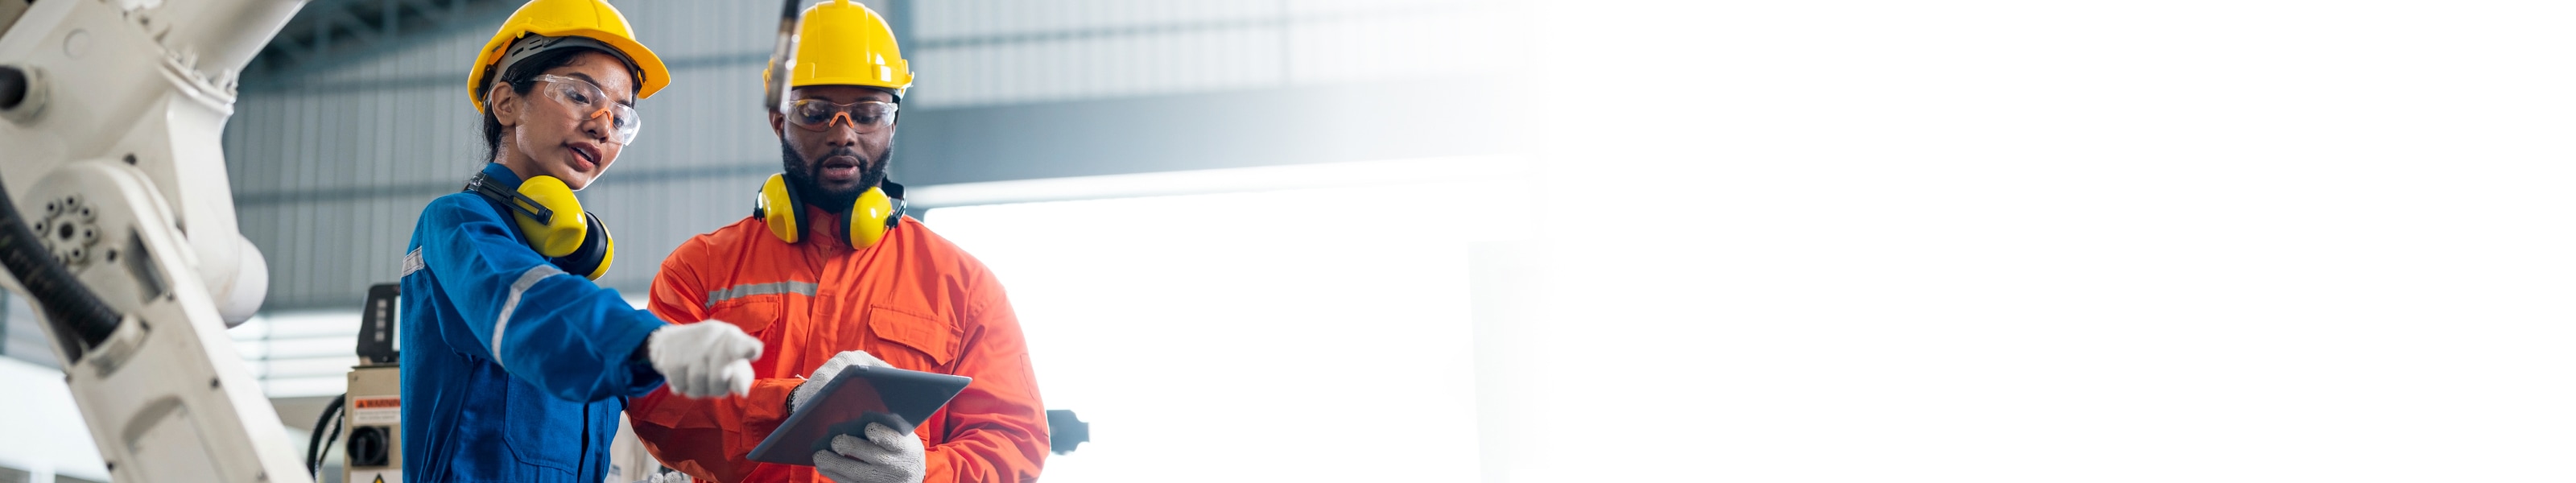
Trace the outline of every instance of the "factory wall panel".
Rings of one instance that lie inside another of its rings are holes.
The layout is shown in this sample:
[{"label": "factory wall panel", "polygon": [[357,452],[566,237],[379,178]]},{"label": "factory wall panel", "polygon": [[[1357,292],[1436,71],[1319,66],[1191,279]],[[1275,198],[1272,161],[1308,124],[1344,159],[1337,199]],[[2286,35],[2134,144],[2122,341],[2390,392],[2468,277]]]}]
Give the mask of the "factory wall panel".
[{"label": "factory wall panel", "polygon": [[1286,87],[1322,83],[1456,77],[1525,68],[1580,74],[1580,64],[1510,58],[1526,50],[1522,36],[1513,34],[1525,25],[1518,2],[1462,0],[1354,1],[1299,0],[1210,2],[1157,0],[970,0],[908,3],[916,10],[910,46],[920,75],[916,101],[926,107],[964,107]]},{"label": "factory wall panel", "polygon": [[422,87],[369,91],[326,92],[300,95],[244,95],[228,133],[228,157],[242,233],[267,253],[273,276],[269,305],[289,307],[356,305],[367,283],[391,281],[416,213],[436,192],[454,190],[479,164],[471,109],[462,109],[462,92]]},{"label": "factory wall panel", "polygon": [[669,170],[735,166],[755,161],[762,166],[776,166],[777,139],[768,126],[766,113],[758,107],[762,96],[756,71],[707,67],[674,70],[675,84],[691,87],[667,89],[637,108],[642,122],[637,141],[626,148],[611,166],[606,185],[616,185],[634,174]]},{"label": "factory wall panel", "polygon": [[439,35],[413,37],[418,44],[387,51],[382,55],[358,59],[349,63],[309,71],[298,81],[334,84],[358,84],[406,81],[422,77],[437,77],[458,88],[463,87],[467,65],[471,64],[472,56],[491,35],[490,26],[478,34],[459,30]]}]

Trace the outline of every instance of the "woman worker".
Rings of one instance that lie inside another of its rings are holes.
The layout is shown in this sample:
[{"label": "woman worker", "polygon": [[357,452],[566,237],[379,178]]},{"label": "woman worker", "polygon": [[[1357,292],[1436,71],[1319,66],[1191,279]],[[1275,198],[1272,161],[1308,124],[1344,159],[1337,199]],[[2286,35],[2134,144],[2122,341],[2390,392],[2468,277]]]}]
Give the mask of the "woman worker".
[{"label": "woman worker", "polygon": [[608,268],[614,246],[604,225],[581,209],[571,193],[595,182],[637,135],[635,103],[669,84],[669,73],[655,55],[636,41],[620,12],[600,0],[533,0],[513,14],[480,53],[468,77],[489,160],[461,192],[432,200],[420,215],[401,270],[403,479],[413,482],[602,482],[625,398],[644,395],[666,381],[683,397],[706,398],[747,392],[762,344],[728,323],[669,324],[591,282]]}]

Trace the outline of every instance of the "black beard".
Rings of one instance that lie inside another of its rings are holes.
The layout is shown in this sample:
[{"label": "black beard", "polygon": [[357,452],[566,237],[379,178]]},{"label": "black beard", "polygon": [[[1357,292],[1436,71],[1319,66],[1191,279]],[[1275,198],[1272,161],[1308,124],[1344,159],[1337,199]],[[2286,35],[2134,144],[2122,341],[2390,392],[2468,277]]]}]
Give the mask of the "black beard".
[{"label": "black beard", "polygon": [[869,188],[879,186],[885,178],[888,163],[883,162],[890,153],[882,152],[873,157],[861,155],[851,147],[841,147],[825,154],[826,158],[841,155],[848,155],[859,159],[864,171],[859,184],[844,192],[828,191],[818,185],[813,171],[819,167],[805,159],[782,137],[781,144],[782,148],[783,172],[791,189],[796,190],[806,203],[815,205],[835,214],[845,213],[852,208],[857,198]]}]

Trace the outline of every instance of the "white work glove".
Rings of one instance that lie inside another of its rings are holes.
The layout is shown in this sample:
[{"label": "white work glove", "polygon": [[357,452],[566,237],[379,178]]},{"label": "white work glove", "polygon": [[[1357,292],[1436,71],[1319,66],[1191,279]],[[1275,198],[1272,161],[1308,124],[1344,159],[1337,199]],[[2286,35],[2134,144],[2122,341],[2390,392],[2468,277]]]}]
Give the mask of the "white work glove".
[{"label": "white work glove", "polygon": [[674,471],[672,472],[659,474],[648,477],[634,483],[693,483],[693,480],[687,474],[680,472]]},{"label": "white work glove", "polygon": [[869,423],[864,429],[865,439],[846,434],[835,436],[829,451],[817,451],[814,456],[815,467],[825,476],[838,483],[921,483],[925,469],[924,450],[921,440],[912,434],[896,431],[879,423]]},{"label": "white work glove", "polygon": [[691,398],[711,398],[727,394],[746,395],[754,379],[754,372],[749,362],[762,354],[762,342],[747,335],[733,324],[713,319],[697,323],[666,326],[653,332],[647,342],[649,361],[654,369],[663,375],[674,393]]},{"label": "white work glove", "polygon": [[861,366],[890,367],[888,364],[863,351],[852,350],[839,353],[819,366],[791,394],[789,401],[789,409],[791,413],[802,405],[804,401],[818,393],[839,371],[852,366]]}]

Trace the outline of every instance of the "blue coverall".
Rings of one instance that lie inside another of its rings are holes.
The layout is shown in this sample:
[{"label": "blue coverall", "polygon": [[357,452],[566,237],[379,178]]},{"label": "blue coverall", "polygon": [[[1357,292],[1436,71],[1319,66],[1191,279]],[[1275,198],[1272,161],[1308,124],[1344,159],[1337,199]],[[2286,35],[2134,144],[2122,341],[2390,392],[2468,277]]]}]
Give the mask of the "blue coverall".
[{"label": "blue coverall", "polygon": [[[435,198],[421,213],[408,248],[401,278],[401,356],[404,478],[406,482],[601,482],[606,474],[609,451],[626,398],[647,394],[664,381],[648,362],[634,357],[649,334],[667,323],[580,276],[564,273],[531,248],[494,204],[469,191]],[[522,180],[501,164],[485,165],[483,172],[514,190]]]}]

